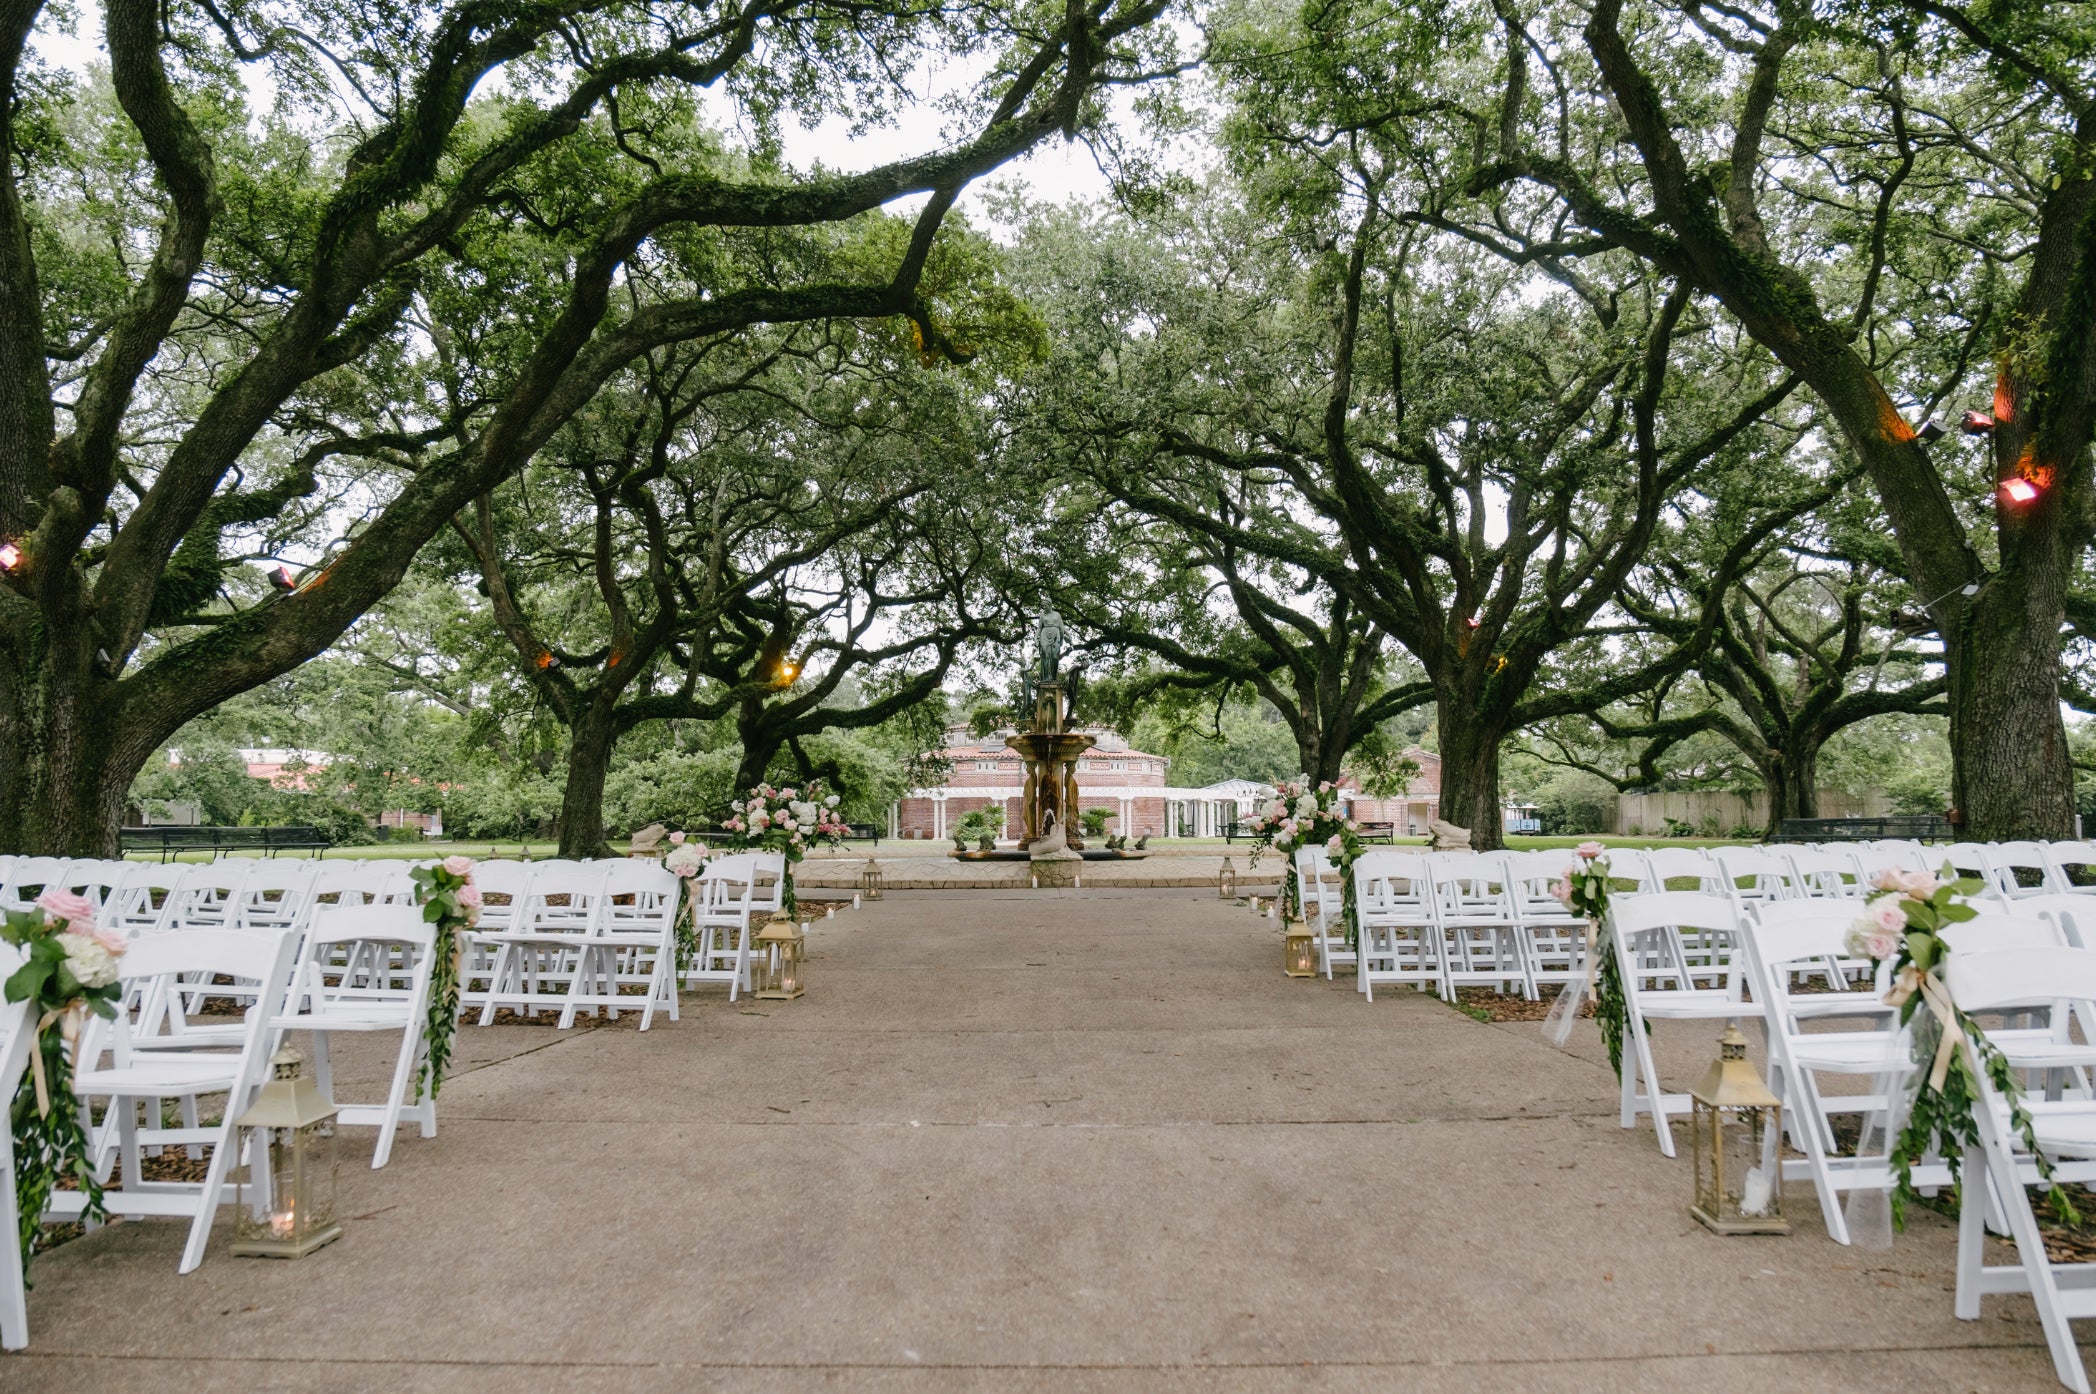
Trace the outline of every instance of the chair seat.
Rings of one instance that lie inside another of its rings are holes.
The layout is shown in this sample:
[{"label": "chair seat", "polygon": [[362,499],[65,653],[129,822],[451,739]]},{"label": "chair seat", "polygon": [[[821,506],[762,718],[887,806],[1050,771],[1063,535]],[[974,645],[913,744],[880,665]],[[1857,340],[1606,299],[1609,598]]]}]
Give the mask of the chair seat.
[{"label": "chair seat", "polygon": [[1793,994],[1786,999],[1785,1008],[1795,1019],[1820,1019],[1833,1017],[1872,1016],[1889,1017],[1895,1014],[1895,1009],[1887,1006],[1875,991]]},{"label": "chair seat", "polygon": [[270,1025],[275,1029],[316,1031],[361,1031],[396,1030],[412,1021],[412,1011],[406,1006],[374,1005],[367,1008],[354,1006],[334,1006],[320,1012],[288,1014],[272,1018]]},{"label": "chair seat", "polygon": [[2044,1104],[2033,1101],[2027,1105],[2032,1116],[2033,1133],[2040,1148],[2047,1153],[2073,1157],[2096,1157],[2096,1112],[2086,1103],[2069,1105],[2057,1112],[2049,1112]]},{"label": "chair seat", "polygon": [[236,1080],[238,1061],[232,1056],[210,1059],[182,1059],[162,1056],[127,1066],[81,1072],[75,1076],[75,1089],[79,1094],[123,1096],[162,1093],[213,1092],[230,1088]]},{"label": "chair seat", "polygon": [[1800,1068],[1854,1074],[1883,1074],[1908,1072],[1914,1068],[1908,1038],[1903,1034],[1885,1032],[1808,1034],[1791,1038],[1792,1055]]},{"label": "chair seat", "polygon": [[1638,995],[1640,1013],[1647,1018],[1674,1019],[1690,1019],[1736,1015],[1741,1013],[1743,1005],[1739,998],[1722,989],[1705,989],[1683,990],[1666,989],[1646,991]]}]

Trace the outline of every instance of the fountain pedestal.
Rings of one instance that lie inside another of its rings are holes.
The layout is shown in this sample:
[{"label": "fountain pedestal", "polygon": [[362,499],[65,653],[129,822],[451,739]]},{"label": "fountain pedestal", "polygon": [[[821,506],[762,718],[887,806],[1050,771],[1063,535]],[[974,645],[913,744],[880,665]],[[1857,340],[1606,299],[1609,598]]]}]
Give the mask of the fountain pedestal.
[{"label": "fountain pedestal", "polygon": [[1006,738],[1006,745],[1021,756],[1027,771],[1022,797],[1023,819],[1020,840],[1034,866],[1034,875],[1042,886],[1072,884],[1083,847],[1077,819],[1078,799],[1075,761],[1096,743],[1092,735],[1063,731],[1064,702],[1060,685],[1052,682],[1039,685],[1031,730]]}]

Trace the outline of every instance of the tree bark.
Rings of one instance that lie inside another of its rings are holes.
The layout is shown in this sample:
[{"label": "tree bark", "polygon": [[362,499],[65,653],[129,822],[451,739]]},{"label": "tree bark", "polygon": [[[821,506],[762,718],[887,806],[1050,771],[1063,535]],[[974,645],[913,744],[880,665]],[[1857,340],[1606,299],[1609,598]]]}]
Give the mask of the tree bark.
[{"label": "tree bark", "polygon": [[0,853],[110,858],[119,854],[118,831],[130,785],[159,741],[143,739],[112,705],[111,684],[93,673],[91,665],[48,651],[44,663],[27,668],[1,662],[0,697],[7,718],[0,722]]},{"label": "tree bark", "polygon": [[2070,838],[2075,823],[2072,773],[2058,697],[2058,649],[2065,608],[2051,568],[2045,569],[2046,585],[2004,574],[1991,579],[1966,612],[1962,636],[1945,645],[1949,683],[1953,764],[1952,806],[1958,816],[1954,834],[1961,839],[1997,841]]},{"label": "tree bark", "polygon": [[1507,733],[1504,722],[1484,719],[1446,693],[1437,706],[1437,725],[1442,763],[1439,817],[1471,831],[1471,846],[1479,850],[1496,850],[1505,846],[1500,797],[1500,750]]},{"label": "tree bark", "polygon": [[609,856],[604,815],[604,788],[609,761],[616,739],[613,694],[598,693],[568,727],[567,775],[559,821],[559,856],[584,860]]}]

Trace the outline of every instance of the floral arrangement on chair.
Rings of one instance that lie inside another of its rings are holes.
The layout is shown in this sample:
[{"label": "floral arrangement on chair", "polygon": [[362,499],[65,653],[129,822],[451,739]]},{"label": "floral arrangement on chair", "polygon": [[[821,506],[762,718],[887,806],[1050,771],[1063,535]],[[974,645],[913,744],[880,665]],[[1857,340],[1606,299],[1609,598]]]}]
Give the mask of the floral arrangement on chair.
[{"label": "floral arrangement on chair", "polygon": [[[1947,863],[1939,874],[1883,869],[1871,881],[1880,894],[1871,897],[1846,938],[1848,952],[1885,966],[1891,980],[1884,1002],[1898,1009],[1900,1023],[1911,1028],[1917,1079],[1889,1159],[1897,1181],[1890,1199],[1894,1223],[1903,1229],[1905,1202],[1918,1196],[1911,1179],[1913,1166],[1933,1151],[1944,1160],[1956,1181],[1966,1148],[1980,1143],[1972,1112],[1980,1090],[1970,1062],[1976,1058],[2010,1109],[2011,1123],[2049,1186],[2053,1207],[2072,1224],[2079,1221],[2064,1190],[2054,1181],[2052,1164],[2037,1145],[2014,1068],[1975,1021],[1952,1002],[1943,972],[1951,948],[1941,937],[1942,928],[1977,916],[1968,899],[1983,888],[1978,878],[1958,878]],[[1972,1047],[1971,1058],[1956,1047],[1963,1041]]]},{"label": "floral arrangement on chair", "polygon": [[713,853],[703,842],[689,840],[683,831],[668,834],[671,849],[662,859],[663,868],[680,877],[690,909],[690,914],[678,916],[676,921],[677,967],[680,972],[688,968],[697,954],[698,944],[695,924],[699,909],[697,889],[690,884],[702,871]]},{"label": "floral arrangement on chair", "polygon": [[112,1019],[120,993],[117,961],[128,948],[123,934],[96,925],[96,907],[83,896],[52,887],[39,897],[35,909],[8,913],[0,924],[0,938],[26,951],[26,962],[5,980],[5,1001],[30,1003],[34,1017],[28,1069],[10,1105],[21,1255],[26,1268],[48,1200],[62,1177],[70,1176],[84,1193],[89,1218],[106,1217],[89,1141],[74,1100],[73,1064],[68,1047],[76,1041],[86,1013]]},{"label": "floral arrangement on chair", "polygon": [[821,779],[809,779],[797,789],[760,784],[743,799],[731,802],[731,816],[723,825],[737,847],[782,853],[787,865],[782,891],[782,907],[790,914],[797,909],[792,867],[804,858],[809,847],[817,842],[839,843],[850,831],[836,811],[841,796],[828,791]]},{"label": "floral arrangement on chair", "polygon": [[1627,1019],[1627,1007],[1619,968],[1607,936],[1607,918],[1611,893],[1610,870],[1604,843],[1588,840],[1574,848],[1575,858],[1550,888],[1552,895],[1586,923],[1586,974],[1583,980],[1566,985],[1545,1017],[1544,1034],[1555,1044],[1563,1046],[1586,998],[1591,995],[1595,1003],[1595,1017],[1617,1077],[1621,1078],[1622,1031]]},{"label": "floral arrangement on chair", "polygon": [[1270,847],[1285,857],[1282,903],[1285,917],[1301,917],[1302,910],[1293,854],[1301,848],[1321,844],[1341,875],[1346,938],[1350,948],[1357,941],[1350,868],[1362,849],[1357,823],[1342,813],[1339,787],[1328,780],[1313,787],[1305,775],[1273,785],[1270,796],[1242,826],[1252,835],[1253,847],[1247,864],[1256,866],[1260,853]]},{"label": "floral arrangement on chair", "polygon": [[464,945],[458,934],[479,922],[483,895],[473,880],[474,860],[457,854],[431,866],[414,868],[410,873],[424,918],[436,927],[432,949],[431,982],[425,1029],[426,1050],[415,1096],[419,1101],[425,1088],[433,1098],[440,1088],[457,1023],[460,987],[460,966]]}]

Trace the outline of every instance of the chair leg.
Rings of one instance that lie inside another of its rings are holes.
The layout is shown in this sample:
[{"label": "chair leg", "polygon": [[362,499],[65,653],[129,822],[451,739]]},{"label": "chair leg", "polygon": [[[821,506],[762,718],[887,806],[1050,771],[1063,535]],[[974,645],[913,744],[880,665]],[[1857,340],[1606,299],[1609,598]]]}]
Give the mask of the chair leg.
[{"label": "chair leg", "polygon": [[412,1019],[403,1034],[402,1044],[387,1097],[371,1165],[373,1169],[381,1169],[388,1160],[405,1103],[421,1036],[422,1022]]},{"label": "chair leg", "polygon": [[211,1148],[211,1156],[199,1196],[198,1211],[193,1220],[178,1271],[179,1275],[190,1273],[201,1264],[209,1234],[219,1206],[219,1201],[238,1136],[238,1129],[229,1121],[236,1116],[234,1097],[229,1096],[227,1104],[228,1121],[221,1129],[220,1140]]},{"label": "chair leg", "polygon": [[13,1178],[15,1174],[11,1130],[0,1128],[0,1175],[9,1179],[0,1188],[0,1245],[4,1245],[5,1253],[0,1255],[0,1349],[17,1350],[27,1347],[26,1288],[17,1238],[19,1227]]},{"label": "chair leg", "polygon": [[1981,1315],[1981,1294],[1979,1284],[1984,1261],[1985,1232],[1982,1206],[1972,1202],[1979,1198],[1971,1193],[1977,1185],[1994,1190],[1988,1155],[1980,1147],[1967,1147],[1961,1170],[1966,1183],[1966,1195],[1960,1207],[1955,1270],[1954,1315],[1959,1320],[1977,1320]]}]

